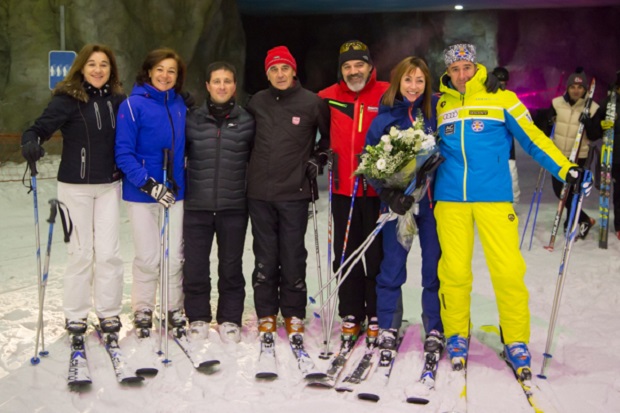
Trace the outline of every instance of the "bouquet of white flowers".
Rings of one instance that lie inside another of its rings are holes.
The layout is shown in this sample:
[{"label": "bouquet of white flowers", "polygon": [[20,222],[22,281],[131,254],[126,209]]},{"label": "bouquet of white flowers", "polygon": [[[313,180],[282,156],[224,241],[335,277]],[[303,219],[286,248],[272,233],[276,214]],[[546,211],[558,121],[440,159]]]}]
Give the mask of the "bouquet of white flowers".
[{"label": "bouquet of white flowers", "polygon": [[[364,175],[375,187],[405,190],[408,186],[417,172],[426,160],[437,151],[435,136],[430,128],[426,129],[421,110],[418,109],[414,125],[404,131],[392,126],[387,134],[382,136],[378,144],[374,146],[366,146],[365,151],[361,156],[359,165],[355,172],[356,175]],[[398,230],[399,240],[404,247],[409,249],[414,236],[417,232],[412,210],[404,216],[399,216]],[[414,198],[418,201],[423,194],[413,193]]]}]

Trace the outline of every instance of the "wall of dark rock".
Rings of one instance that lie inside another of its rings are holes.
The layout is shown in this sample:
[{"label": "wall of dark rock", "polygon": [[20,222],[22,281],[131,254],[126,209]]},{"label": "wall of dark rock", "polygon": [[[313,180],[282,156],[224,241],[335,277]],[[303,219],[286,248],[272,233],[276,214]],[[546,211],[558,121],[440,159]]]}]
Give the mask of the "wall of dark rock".
[{"label": "wall of dark rock", "polygon": [[232,0],[109,0],[103,1],[81,0],[0,0],[0,133],[12,133],[22,131],[38,116],[49,101],[50,93],[48,86],[48,54],[50,50],[58,50],[60,46],[59,5],[65,4],[66,25],[66,49],[77,51],[86,43],[105,43],[115,51],[126,92],[130,92],[138,69],[148,51],[161,46],[171,47],[181,54],[188,66],[187,88],[194,94],[199,103],[204,97],[204,70],[209,63],[218,60],[228,60],[239,68],[239,80],[243,82],[245,58],[245,37],[236,3]]}]

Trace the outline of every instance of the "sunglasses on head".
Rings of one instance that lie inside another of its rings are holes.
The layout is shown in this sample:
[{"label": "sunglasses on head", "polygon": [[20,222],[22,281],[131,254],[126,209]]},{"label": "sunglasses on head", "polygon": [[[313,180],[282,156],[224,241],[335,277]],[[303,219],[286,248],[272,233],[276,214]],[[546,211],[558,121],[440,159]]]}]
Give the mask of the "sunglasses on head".
[{"label": "sunglasses on head", "polygon": [[351,50],[366,51],[368,49],[366,45],[365,44],[358,41],[353,41],[351,42],[347,42],[342,45],[340,49],[340,53],[343,53],[348,51]]}]

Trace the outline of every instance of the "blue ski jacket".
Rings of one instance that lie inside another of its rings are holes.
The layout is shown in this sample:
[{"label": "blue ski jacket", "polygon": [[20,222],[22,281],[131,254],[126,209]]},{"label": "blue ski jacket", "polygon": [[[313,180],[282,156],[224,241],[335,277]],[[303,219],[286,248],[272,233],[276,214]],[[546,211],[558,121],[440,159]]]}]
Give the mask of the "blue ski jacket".
[{"label": "blue ski jacket", "polygon": [[135,85],[130,97],[121,104],[118,115],[115,150],[116,163],[123,173],[123,199],[131,202],[154,203],[155,199],[140,190],[150,176],[160,183],[163,183],[164,149],[169,149],[168,170],[168,181],[178,200],[184,200],[185,180],[184,163],[186,106],[181,96],[176,94],[174,89],[163,92],[148,84]]}]

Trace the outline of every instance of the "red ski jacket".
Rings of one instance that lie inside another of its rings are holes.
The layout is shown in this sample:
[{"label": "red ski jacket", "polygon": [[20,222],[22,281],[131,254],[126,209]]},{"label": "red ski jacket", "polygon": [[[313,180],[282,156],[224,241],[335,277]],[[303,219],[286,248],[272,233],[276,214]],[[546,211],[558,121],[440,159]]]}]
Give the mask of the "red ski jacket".
[{"label": "red ski jacket", "polygon": [[[366,133],[372,121],[378,115],[379,102],[382,96],[389,86],[388,82],[376,81],[376,72],[373,68],[368,82],[362,90],[358,92],[351,91],[343,80],[319,92],[318,95],[329,104],[331,115],[331,148],[335,155],[335,163],[333,193],[348,196],[352,195],[354,183],[354,172],[358,165],[358,157],[362,152],[365,141]],[[378,196],[369,184],[364,195],[364,185],[360,183],[355,196]]]}]

